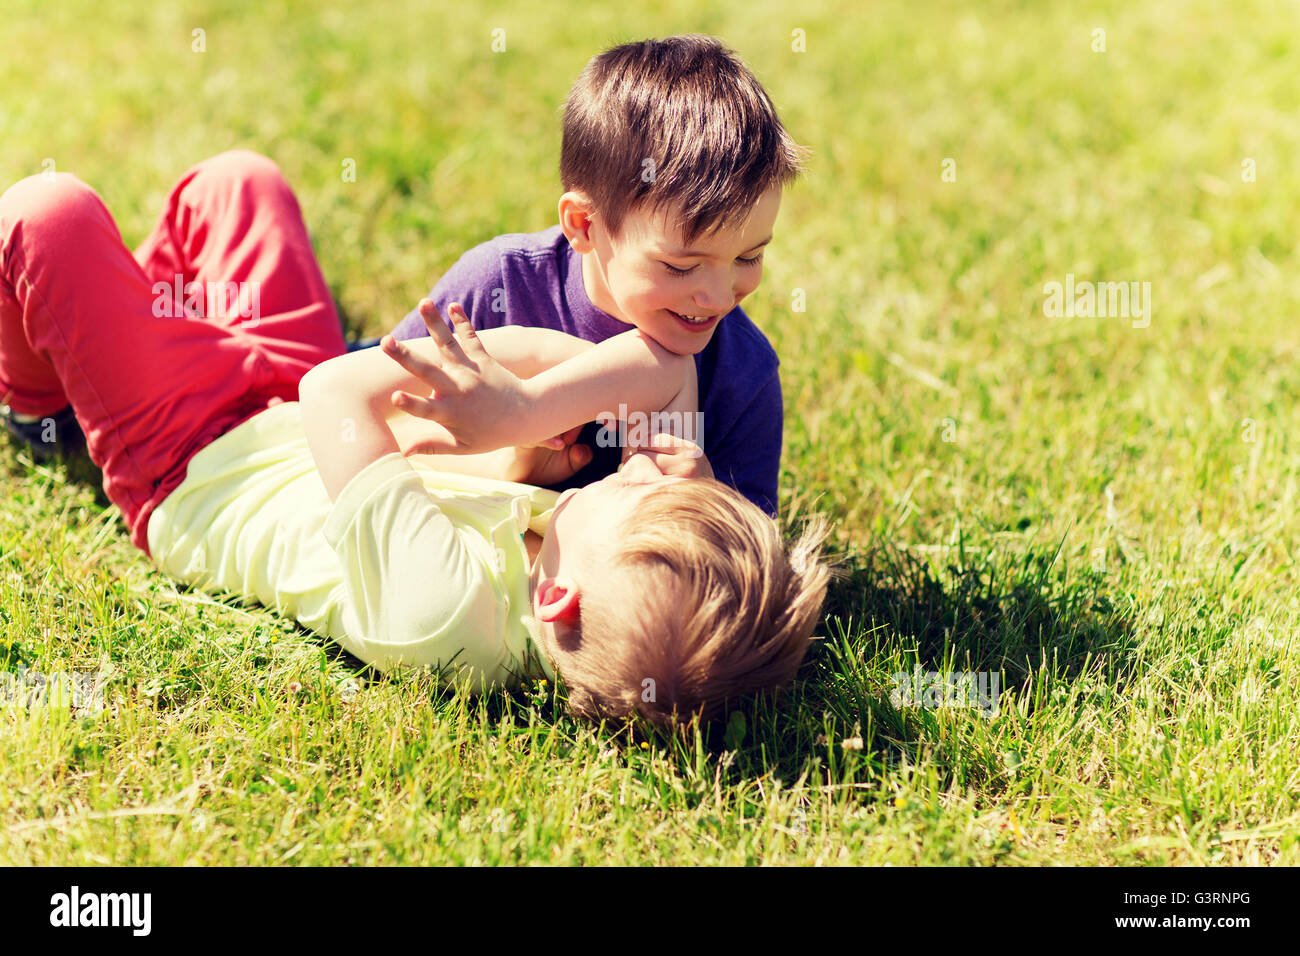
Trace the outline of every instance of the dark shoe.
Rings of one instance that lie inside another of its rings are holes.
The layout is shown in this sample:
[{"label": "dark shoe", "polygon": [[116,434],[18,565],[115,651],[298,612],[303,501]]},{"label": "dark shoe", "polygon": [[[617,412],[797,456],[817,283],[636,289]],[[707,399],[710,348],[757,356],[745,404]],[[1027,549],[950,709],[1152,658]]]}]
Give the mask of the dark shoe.
[{"label": "dark shoe", "polygon": [[0,419],[9,432],[30,446],[34,459],[45,460],[60,455],[70,455],[85,448],[85,437],[70,405],[52,414],[39,417],[27,416],[18,417],[8,405],[0,405]]},{"label": "dark shoe", "polygon": [[349,353],[377,346],[381,340],[382,336],[367,338],[352,342],[347,343],[347,350]]}]

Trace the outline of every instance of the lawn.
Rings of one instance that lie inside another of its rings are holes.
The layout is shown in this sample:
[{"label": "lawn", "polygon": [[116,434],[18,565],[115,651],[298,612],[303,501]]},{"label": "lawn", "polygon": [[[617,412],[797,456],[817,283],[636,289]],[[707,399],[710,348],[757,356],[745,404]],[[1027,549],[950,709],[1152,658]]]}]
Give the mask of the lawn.
[{"label": "lawn", "polygon": [[[553,686],[470,698],[417,673],[374,679],[335,648],[269,612],[177,587],[132,547],[88,460],[41,464],[0,435],[0,670],[97,673],[109,705],[95,716],[54,708],[0,710],[0,864],[532,863],[587,864],[1300,864],[1300,649],[1297,645],[1300,476],[1300,241],[1298,6],[1270,3],[1044,3],[936,4],[745,3],[714,11],[686,2],[562,8],[562,4],[185,3],[167,6],[5,0],[0,82],[0,188],[47,167],[73,171],[101,192],[132,247],[151,229],[171,183],[200,158],[238,146],[272,156],[293,186],[351,335],[388,331],[464,250],[494,235],[551,226],[558,197],[559,107],[587,58],[616,41],[686,32],[710,32],[736,49],[767,87],[794,138],[811,149],[809,171],[786,195],[762,285],[745,306],[781,355],[786,411],[780,511],[792,531],[812,512],[828,516],[842,569],[799,683],[779,702],[738,708],[725,738],[638,742],[572,721]],[[897,673],[974,672],[999,679],[998,710],[912,705],[897,695]],[[1047,284],[1149,282],[1144,315],[1049,315]]]}]

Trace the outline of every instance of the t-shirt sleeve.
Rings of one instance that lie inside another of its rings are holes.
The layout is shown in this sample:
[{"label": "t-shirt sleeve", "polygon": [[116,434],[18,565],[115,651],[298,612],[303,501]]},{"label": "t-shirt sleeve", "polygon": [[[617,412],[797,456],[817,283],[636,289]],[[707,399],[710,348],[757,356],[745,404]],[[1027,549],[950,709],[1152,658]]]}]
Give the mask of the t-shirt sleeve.
[{"label": "t-shirt sleeve", "polygon": [[777,496],[783,428],[783,401],[778,371],[773,370],[771,376],[759,389],[729,430],[705,449],[716,478],[732,486],[771,517],[777,514]]},{"label": "t-shirt sleeve", "polygon": [[[505,314],[505,296],[500,254],[490,240],[470,249],[441,277],[428,296],[435,304],[450,327],[448,308],[451,303],[459,301],[476,329],[492,328],[501,324]],[[395,339],[402,340],[427,336],[428,331],[416,307],[391,331]]]},{"label": "t-shirt sleeve", "polygon": [[476,669],[475,680],[494,677],[500,664],[504,614],[480,542],[473,533],[461,534],[402,454],[385,455],[358,473],[339,494],[323,526],[324,536],[339,558],[347,599],[343,625],[355,646],[347,649],[384,672],[396,666],[425,666],[461,673],[464,666]]}]

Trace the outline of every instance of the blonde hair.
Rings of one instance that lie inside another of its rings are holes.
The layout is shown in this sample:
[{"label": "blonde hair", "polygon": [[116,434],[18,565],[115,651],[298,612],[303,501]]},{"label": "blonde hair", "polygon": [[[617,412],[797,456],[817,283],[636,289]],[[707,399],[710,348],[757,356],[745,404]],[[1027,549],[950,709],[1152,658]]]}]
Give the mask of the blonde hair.
[{"label": "blonde hair", "polygon": [[726,700],[776,689],[793,679],[808,649],[822,607],[830,571],[819,559],[819,546],[826,533],[823,521],[815,520],[789,549],[774,521],[735,490],[713,479],[671,482],[647,497],[611,545],[607,567],[593,572],[597,579],[582,581],[580,621],[551,654],[569,692],[569,708],[589,719],[642,717],[665,730],[697,713],[704,722],[718,717]]}]

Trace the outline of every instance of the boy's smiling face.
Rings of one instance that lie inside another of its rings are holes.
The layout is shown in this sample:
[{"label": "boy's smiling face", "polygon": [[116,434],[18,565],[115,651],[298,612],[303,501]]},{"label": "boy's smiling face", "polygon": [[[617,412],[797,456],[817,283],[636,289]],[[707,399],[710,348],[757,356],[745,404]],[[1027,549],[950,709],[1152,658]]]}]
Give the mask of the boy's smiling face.
[{"label": "boy's smiling face", "polygon": [[599,214],[593,213],[584,194],[566,191],[559,203],[560,221],[566,236],[582,258],[584,286],[593,305],[617,319],[635,326],[669,350],[682,355],[698,353],[707,345],[720,320],[757,287],[762,275],[762,255],[772,236],[781,200],[781,188],[777,185],[761,195],[743,224],[727,225],[685,244],[673,208],[651,215],[640,207],[626,213],[617,237],[611,236]]}]

